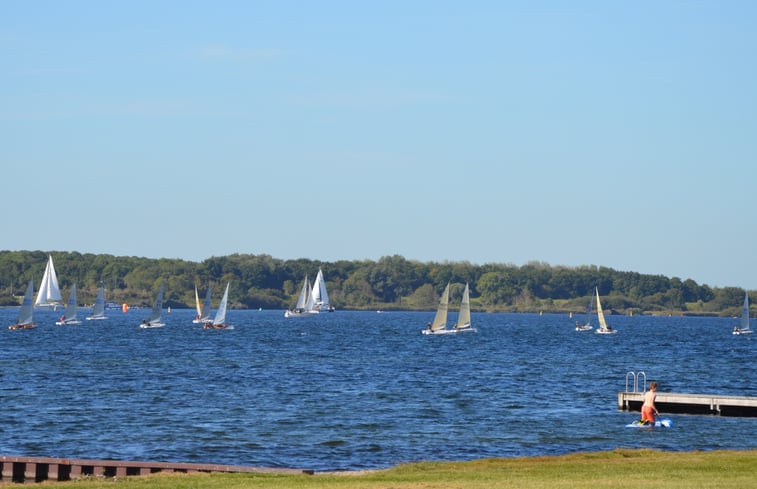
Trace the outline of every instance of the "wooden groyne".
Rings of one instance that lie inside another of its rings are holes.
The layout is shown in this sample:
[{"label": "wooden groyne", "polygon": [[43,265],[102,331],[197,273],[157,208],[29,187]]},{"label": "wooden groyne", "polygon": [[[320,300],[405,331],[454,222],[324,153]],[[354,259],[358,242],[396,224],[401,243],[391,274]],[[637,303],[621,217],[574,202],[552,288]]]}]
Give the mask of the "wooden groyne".
[{"label": "wooden groyne", "polygon": [[147,475],[161,472],[174,473],[211,473],[216,472],[239,473],[305,474],[313,474],[313,470],[301,469],[277,468],[213,464],[103,460],[12,456],[0,456],[0,465],[2,469],[2,482],[14,482],[18,483],[52,481],[64,481],[92,476],[97,477],[121,477]]},{"label": "wooden groyne", "polygon": [[[757,398],[753,397],[698,394],[685,394],[657,392],[655,404],[659,411],[665,413],[698,414],[743,417],[757,417]],[[631,410],[640,411],[643,400],[643,392],[619,392],[618,397],[618,408],[622,410]]]}]

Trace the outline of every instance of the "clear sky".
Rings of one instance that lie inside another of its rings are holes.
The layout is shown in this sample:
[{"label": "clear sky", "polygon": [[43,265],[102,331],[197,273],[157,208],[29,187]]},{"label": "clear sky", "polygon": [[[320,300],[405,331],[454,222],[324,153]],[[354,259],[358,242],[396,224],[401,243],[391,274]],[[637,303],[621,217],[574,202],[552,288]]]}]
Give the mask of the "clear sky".
[{"label": "clear sky", "polygon": [[268,254],[280,259],[359,260],[398,254],[413,260],[524,264],[533,261],[569,266],[594,265],[695,280],[701,284],[757,289],[757,237],[755,191],[757,180],[757,2],[749,1],[316,1],[5,1],[0,2],[0,158],[4,209],[0,249],[72,251],[194,260],[236,253]]}]

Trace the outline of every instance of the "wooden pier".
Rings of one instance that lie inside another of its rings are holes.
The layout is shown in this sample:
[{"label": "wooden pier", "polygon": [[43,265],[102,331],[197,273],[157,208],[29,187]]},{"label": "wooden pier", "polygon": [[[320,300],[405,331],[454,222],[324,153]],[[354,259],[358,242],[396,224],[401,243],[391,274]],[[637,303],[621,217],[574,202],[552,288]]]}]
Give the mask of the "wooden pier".
[{"label": "wooden pier", "polygon": [[13,456],[0,456],[0,463],[2,478],[2,482],[14,482],[18,483],[52,481],[64,481],[92,476],[107,478],[146,475],[160,472],[199,473],[225,472],[230,473],[312,474],[312,470],[231,465],[184,463],[128,461],[76,459]]},{"label": "wooden pier", "polygon": [[[757,398],[753,397],[694,394],[684,394],[657,392],[655,404],[661,413],[675,413],[743,417],[757,417]],[[619,392],[618,397],[618,408],[622,410],[629,410],[640,411],[643,400],[644,392]]]}]

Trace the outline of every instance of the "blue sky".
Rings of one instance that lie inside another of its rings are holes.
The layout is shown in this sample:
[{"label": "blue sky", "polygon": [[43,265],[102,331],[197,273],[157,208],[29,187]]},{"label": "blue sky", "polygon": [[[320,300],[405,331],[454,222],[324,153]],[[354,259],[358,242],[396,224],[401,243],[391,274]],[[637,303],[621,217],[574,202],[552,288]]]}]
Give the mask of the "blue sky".
[{"label": "blue sky", "polygon": [[281,259],[358,260],[397,254],[414,260],[525,264],[532,261],[569,266],[594,265],[695,280],[699,283],[757,289],[757,228],[754,224],[757,142],[757,2],[646,2],[394,1],[34,2],[9,0],[0,3],[0,154],[5,208],[0,249],[56,250],[198,260],[234,253],[268,254]]}]

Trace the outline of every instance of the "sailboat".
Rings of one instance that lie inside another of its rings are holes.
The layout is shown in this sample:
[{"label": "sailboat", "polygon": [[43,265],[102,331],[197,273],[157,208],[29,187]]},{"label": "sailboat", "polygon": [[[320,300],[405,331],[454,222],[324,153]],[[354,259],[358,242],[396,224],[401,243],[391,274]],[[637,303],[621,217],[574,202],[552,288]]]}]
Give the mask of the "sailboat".
[{"label": "sailboat", "polygon": [[471,321],[469,291],[469,285],[466,283],[461,303],[460,310],[457,321],[452,332],[466,332],[470,331],[474,332],[477,330],[471,326]]},{"label": "sailboat", "polygon": [[164,285],[162,282],[151,311],[150,319],[144,319],[140,325],[140,328],[146,329],[151,328],[158,328],[166,325],[162,321],[162,307],[164,291]]},{"label": "sailboat", "polygon": [[25,293],[21,308],[20,307],[18,318],[15,324],[8,326],[8,329],[12,330],[31,329],[35,328],[33,315],[34,311],[33,296],[33,279],[30,280]]},{"label": "sailboat", "polygon": [[741,317],[740,326],[734,326],[733,333],[734,335],[749,334],[753,332],[750,328],[749,302],[748,297],[748,293],[745,292],[745,296],[744,301],[742,308],[742,315]]},{"label": "sailboat", "polygon": [[601,334],[610,334],[617,333],[617,331],[612,329],[606,322],[602,308],[597,287],[595,287],[596,295],[597,313],[600,327],[596,331],[596,333]]},{"label": "sailboat", "polygon": [[204,301],[201,306],[199,299],[198,293],[196,285],[195,288],[196,308],[197,312],[197,317],[193,321],[193,323],[198,324],[203,324],[211,320],[210,313],[211,315],[211,288],[209,284]]},{"label": "sailboat", "polygon": [[288,309],[285,313],[285,318],[294,317],[300,317],[308,313],[313,306],[312,288],[306,275],[302,288],[295,306],[293,309]]},{"label": "sailboat", "polygon": [[593,307],[593,303],[594,299],[592,297],[589,302],[586,315],[584,324],[580,324],[577,320],[575,330],[578,331],[588,331],[593,329],[593,326],[591,324],[591,319]]},{"label": "sailboat", "polygon": [[313,308],[307,312],[314,313],[318,313],[324,310],[332,313],[334,309],[330,304],[329,297],[327,291],[323,274],[320,267],[313,285],[312,291],[313,303]]},{"label": "sailboat", "polygon": [[108,318],[104,315],[105,305],[105,291],[104,284],[101,284],[99,288],[97,297],[96,297],[91,316],[86,317],[87,320],[102,320]]},{"label": "sailboat", "polygon": [[445,334],[449,331],[446,328],[446,324],[448,308],[450,284],[448,282],[443,292],[434,318],[433,322],[428,324],[426,329],[422,330],[422,334]]},{"label": "sailboat", "polygon": [[49,257],[45,270],[40,288],[34,305],[39,307],[46,306],[59,306],[62,299],[57,278],[51,255]]},{"label": "sailboat", "polygon": [[206,321],[203,325],[203,329],[234,329],[233,325],[226,324],[226,318],[228,295],[230,283],[228,283],[218,309],[213,320]]},{"label": "sailboat", "polygon": [[74,283],[71,290],[66,308],[64,314],[59,321],[56,321],[55,325],[74,325],[81,324],[81,322],[77,317],[77,303],[76,284]]}]

